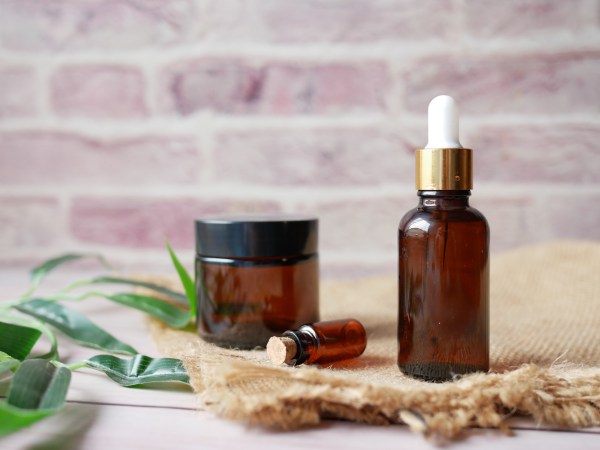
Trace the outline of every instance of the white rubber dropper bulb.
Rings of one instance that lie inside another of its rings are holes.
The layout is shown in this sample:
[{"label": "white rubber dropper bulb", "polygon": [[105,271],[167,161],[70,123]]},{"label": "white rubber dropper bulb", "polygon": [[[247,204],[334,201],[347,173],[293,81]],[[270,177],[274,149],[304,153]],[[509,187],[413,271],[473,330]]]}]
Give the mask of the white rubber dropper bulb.
[{"label": "white rubber dropper bulb", "polygon": [[428,109],[428,142],[425,148],[462,148],[459,139],[459,116],[457,103],[453,98],[447,95],[441,95],[434,98],[430,103]]}]

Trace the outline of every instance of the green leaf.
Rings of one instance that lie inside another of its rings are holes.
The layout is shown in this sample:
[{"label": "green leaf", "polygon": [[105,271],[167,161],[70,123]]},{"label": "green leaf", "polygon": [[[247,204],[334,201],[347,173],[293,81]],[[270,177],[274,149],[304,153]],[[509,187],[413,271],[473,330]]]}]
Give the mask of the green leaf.
[{"label": "green leaf", "polygon": [[28,426],[39,420],[44,418],[56,412],[56,410],[31,410],[16,408],[5,403],[0,403],[0,438],[20,429]]},{"label": "green leaf", "polygon": [[172,300],[185,305],[188,305],[188,300],[186,296],[180,293],[156,284],[148,282],[114,277],[98,277],[89,281],[89,284],[123,284],[146,288],[164,295]]},{"label": "green leaf", "polygon": [[196,304],[196,294],[195,285],[192,279],[187,271],[181,263],[172,249],[168,242],[166,244],[173,264],[177,271],[187,296],[189,303],[189,311],[190,319],[194,319],[196,316],[197,305]]},{"label": "green leaf", "polygon": [[98,259],[103,265],[108,266],[107,262],[105,260],[101,255],[95,254],[70,253],[47,260],[36,267],[31,272],[31,281],[32,285],[30,291],[31,293],[38,286],[47,274],[57,267],[65,263],[84,258],[89,258],[89,257]]},{"label": "green leaf", "polygon": [[0,352],[0,375],[4,372],[12,369],[20,364],[20,361],[5,353],[1,351]]},{"label": "green leaf", "polygon": [[104,372],[108,376],[122,386],[129,386],[138,385],[155,382],[167,382],[176,381],[189,383],[189,377],[185,369],[181,360],[172,358],[153,358],[143,355],[137,355],[130,359],[124,359],[109,355],[98,355],[91,358],[85,362],[87,367]]},{"label": "green leaf", "polygon": [[71,371],[64,367],[57,367],[49,361],[38,359],[30,359],[22,362],[12,378],[7,395],[7,403],[14,407],[28,410],[59,409],[64,403],[71,378]]},{"label": "green leaf", "polygon": [[39,320],[34,318],[28,318],[26,319],[0,310],[0,317],[9,323],[20,325],[27,328],[33,328],[40,331],[42,333],[49,339],[51,346],[50,351],[44,355],[37,357],[39,359],[58,359],[57,339],[54,333],[46,324]]},{"label": "green leaf", "polygon": [[58,411],[64,404],[71,377],[71,371],[64,367],[57,368],[50,362],[39,359],[31,359],[22,362],[12,378],[8,393],[6,402],[0,404],[0,437],[25,427]]},{"label": "green leaf", "polygon": [[41,335],[41,331],[36,329],[5,322],[0,322],[0,352],[3,352],[18,360],[24,360],[29,354]]},{"label": "green leaf", "polygon": [[96,325],[80,313],[55,302],[42,299],[34,299],[15,306],[16,309],[23,313],[37,318],[53,326],[75,341],[85,346],[113,352],[132,355],[138,353],[134,348],[116,338],[101,328]]},{"label": "green leaf", "polygon": [[158,298],[130,293],[118,293],[116,294],[101,294],[101,296],[114,302],[140,310],[166,323],[170,326],[176,328],[182,328],[186,326],[190,320],[188,312],[177,307]]}]

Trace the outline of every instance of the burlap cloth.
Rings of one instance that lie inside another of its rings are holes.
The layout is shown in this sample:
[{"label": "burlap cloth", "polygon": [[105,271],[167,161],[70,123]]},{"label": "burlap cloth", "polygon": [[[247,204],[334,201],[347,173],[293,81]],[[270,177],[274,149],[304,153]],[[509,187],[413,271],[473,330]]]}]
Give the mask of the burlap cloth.
[{"label": "burlap cloth", "polygon": [[473,426],[506,428],[505,419],[514,413],[530,415],[537,421],[555,426],[576,428],[600,425],[600,242],[559,242],[519,249],[496,257],[492,260],[491,281],[491,373],[473,374],[451,382],[436,384],[417,381],[402,375],[396,365],[397,286],[395,278],[372,278],[349,281],[327,281],[322,283],[322,319],[353,317],[363,322],[368,332],[368,345],[363,357],[327,366],[275,367],[267,360],[265,352],[226,350],[204,342],[193,333],[173,330],[156,321],[150,321],[150,328],[160,351],[166,355],[183,359],[202,406],[225,417],[283,429],[314,425],[327,417],[376,424],[407,423],[414,431],[453,438],[465,427]]}]

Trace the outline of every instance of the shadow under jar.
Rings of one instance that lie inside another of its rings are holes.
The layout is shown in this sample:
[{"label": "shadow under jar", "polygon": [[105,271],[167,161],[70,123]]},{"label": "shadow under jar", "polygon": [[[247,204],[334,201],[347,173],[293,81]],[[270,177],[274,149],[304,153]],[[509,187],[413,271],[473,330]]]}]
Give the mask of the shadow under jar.
[{"label": "shadow under jar", "polygon": [[271,336],[319,320],[318,219],[310,217],[286,216],[241,215],[204,218],[196,221],[196,286],[198,303],[197,322],[198,332],[203,339],[221,346],[244,349],[264,347]]}]

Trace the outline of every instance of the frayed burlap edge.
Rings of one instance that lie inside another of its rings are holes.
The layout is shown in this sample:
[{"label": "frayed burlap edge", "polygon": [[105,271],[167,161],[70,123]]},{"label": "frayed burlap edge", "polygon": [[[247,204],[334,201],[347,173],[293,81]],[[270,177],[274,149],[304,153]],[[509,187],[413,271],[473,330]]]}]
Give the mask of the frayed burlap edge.
[{"label": "frayed burlap edge", "polygon": [[[213,361],[189,351],[192,345],[189,333],[172,330],[155,320],[149,320],[149,328],[161,351],[173,357],[181,358],[190,375],[192,387],[199,394],[204,407],[223,417],[285,430],[316,425],[324,419],[342,419],[376,425],[395,424],[406,424],[414,431],[430,436],[454,438],[465,428],[475,426],[508,430],[505,419],[515,414],[531,415],[536,422],[563,428],[580,428],[600,425],[600,368],[556,365],[545,368],[532,364],[525,364],[516,369],[502,373],[473,374],[450,383],[395,387],[360,382],[341,375],[334,375],[313,367],[298,367],[294,371],[247,362],[238,362],[221,358]],[[282,386],[275,396],[272,391],[272,386]],[[176,346],[161,343],[174,341],[180,344]]]},{"label": "frayed burlap edge", "polygon": [[[341,310],[363,321],[369,332],[369,344],[364,356],[325,368],[305,367],[275,367],[269,363],[263,351],[243,351],[224,349],[205,342],[194,333],[173,330],[156,321],[149,325],[161,353],[183,360],[202,406],[224,417],[284,429],[316,425],[323,419],[343,419],[372,424],[406,423],[414,430],[432,436],[455,437],[467,426],[506,428],[507,418],[515,414],[528,415],[542,425],[565,428],[600,426],[600,336],[596,330],[600,313],[600,242],[561,241],[516,249],[492,260],[490,356],[492,371],[487,374],[473,374],[451,383],[435,384],[420,382],[403,375],[395,366],[396,322],[386,312],[396,311],[396,280],[391,278],[325,281],[322,285],[322,317],[338,317]],[[163,279],[153,278],[176,289],[179,283]]]}]

